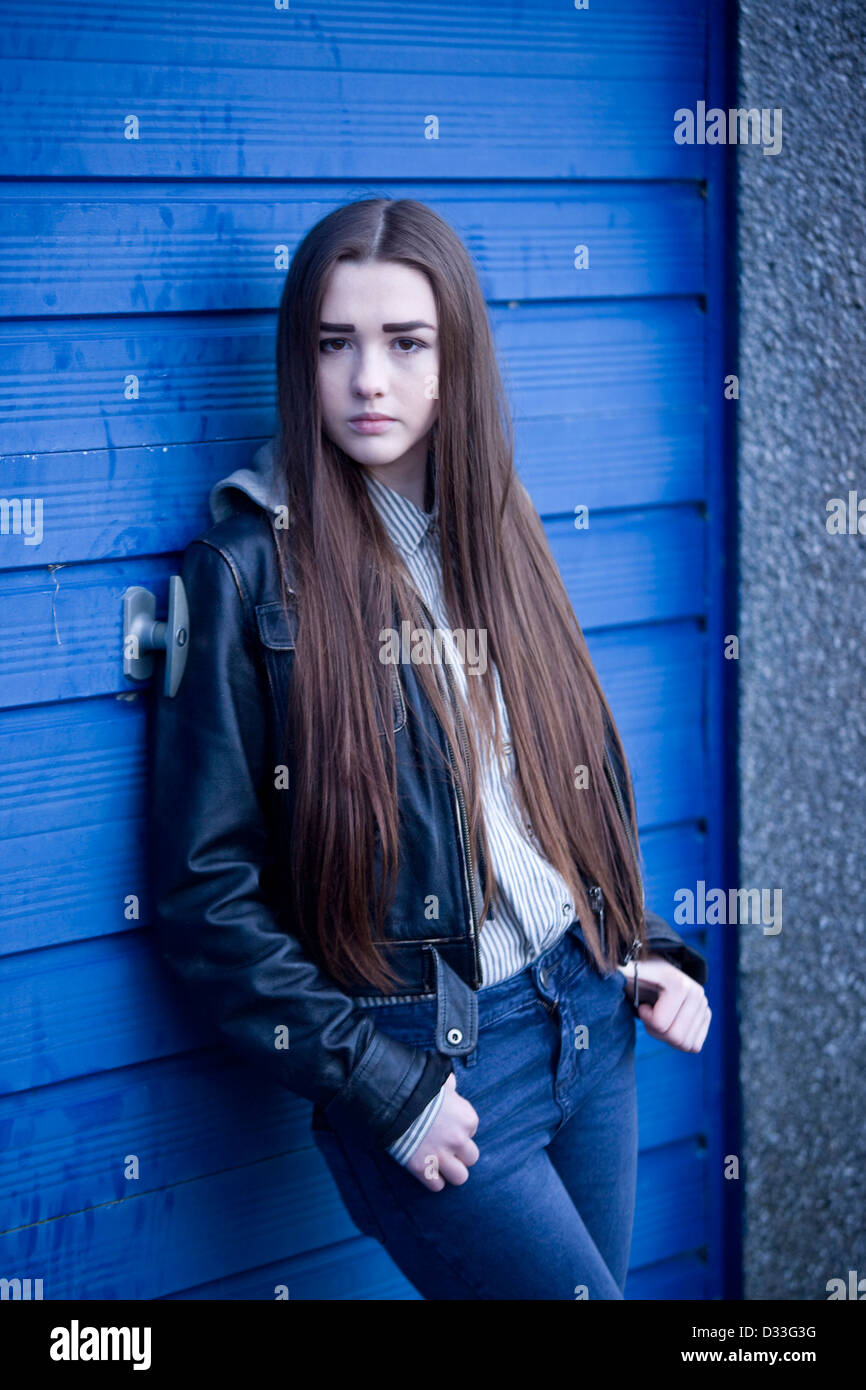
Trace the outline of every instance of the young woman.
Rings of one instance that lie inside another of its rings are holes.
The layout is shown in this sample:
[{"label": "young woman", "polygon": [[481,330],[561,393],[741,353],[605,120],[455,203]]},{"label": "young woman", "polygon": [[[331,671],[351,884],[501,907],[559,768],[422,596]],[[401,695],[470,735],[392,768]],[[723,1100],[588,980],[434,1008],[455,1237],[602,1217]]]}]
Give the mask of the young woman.
[{"label": "young woman", "polygon": [[[697,1053],[709,1029],[705,959],[644,905],[634,805],[622,746],[538,516],[514,469],[511,433],[482,294],[466,248],[445,221],[419,201],[371,199],[340,207],[312,228],[293,255],[276,328],[280,428],[271,446],[212,490],[213,527],[186,548],[182,571],[191,611],[187,668],[175,698],[156,695],[151,782],[155,920],[163,952],[221,1034],[269,1076],[313,1102],[313,1133],[358,1228],[379,1240],[426,1299],[622,1299],[632,1230],[637,1150],[634,1062],[635,1010],[652,1036]],[[635,981],[656,1000],[634,1007]]]}]

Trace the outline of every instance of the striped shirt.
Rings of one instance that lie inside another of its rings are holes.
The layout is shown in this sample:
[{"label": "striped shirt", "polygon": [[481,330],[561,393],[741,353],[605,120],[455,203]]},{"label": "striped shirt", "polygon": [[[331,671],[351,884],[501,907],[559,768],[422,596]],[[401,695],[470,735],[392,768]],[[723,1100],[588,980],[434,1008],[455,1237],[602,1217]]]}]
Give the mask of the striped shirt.
[{"label": "striped shirt", "polygon": [[[566,882],[540,852],[532,827],[523,822],[510,785],[516,767],[510,742],[510,726],[497,669],[491,665],[503,733],[504,764],[495,758],[492,741],[482,755],[482,806],[489,843],[491,866],[503,901],[496,918],[487,917],[478,936],[482,989],[509,978],[555,944],[574,920],[574,906]],[[452,654],[451,670],[465,698],[467,674],[455,646],[444,602],[438,535],[438,501],[429,513],[364,470],[368,491],[396,549],[404,561],[411,580],[441,629],[442,661]],[[444,1097],[444,1086],[388,1151],[405,1166],[432,1124]],[[359,1006],[415,1000],[418,995],[370,996],[356,1000]],[[475,655],[486,650],[476,643]],[[474,651],[467,639],[466,652]]]}]

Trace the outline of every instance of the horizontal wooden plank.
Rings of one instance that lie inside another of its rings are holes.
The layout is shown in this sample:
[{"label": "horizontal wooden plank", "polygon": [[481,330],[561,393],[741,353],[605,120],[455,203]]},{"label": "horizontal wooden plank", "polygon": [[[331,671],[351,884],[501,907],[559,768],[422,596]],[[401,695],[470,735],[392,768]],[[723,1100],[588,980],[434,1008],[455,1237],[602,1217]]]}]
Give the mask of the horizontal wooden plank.
[{"label": "horizontal wooden plank", "polygon": [[167,1301],[272,1300],[277,1298],[277,1290],[287,1289],[290,1301],[420,1301],[421,1296],[402,1274],[378,1242],[359,1236],[256,1269],[248,1270],[165,1296]]},{"label": "horizontal wooden plank", "polygon": [[159,554],[182,550],[189,540],[205,531],[212,523],[207,497],[214,482],[239,467],[247,467],[262,440],[219,440],[197,444],[138,446],[65,453],[7,455],[0,463],[0,484],[7,499],[18,499],[22,511],[28,518],[32,537],[40,502],[41,536],[32,544],[25,529],[0,536],[0,569]]},{"label": "horizontal wooden plank", "polygon": [[684,507],[638,511],[624,515],[591,515],[588,530],[576,531],[572,520],[550,521],[544,525],[550,546],[581,627],[585,630],[602,627],[689,618],[702,614],[705,608],[704,577],[706,526],[695,508]]},{"label": "horizontal wooden plank", "polygon": [[[0,1262],[9,1277],[42,1278],[45,1299],[155,1299],[237,1273],[240,1251],[248,1267],[272,1265],[317,1247],[352,1238],[356,1229],[336,1196],[331,1176],[316,1150],[305,1150],[288,1158],[283,1156],[67,1216],[14,1230],[0,1236]],[[640,1155],[631,1267],[656,1262],[698,1247],[702,1240],[702,1193],[706,1169],[695,1144],[686,1142]]]},{"label": "horizontal wooden plank", "polygon": [[[228,316],[216,315],[160,316],[99,321],[0,322],[0,450],[4,455],[163,445],[270,436],[275,418],[274,317],[273,313]],[[667,435],[684,433],[684,448],[694,449],[695,431],[705,415],[704,350],[705,317],[694,300],[663,299],[635,302],[515,303],[492,308],[491,319],[503,374],[515,418],[528,424],[550,416],[574,418],[574,432],[566,441],[576,466],[581,448],[581,417],[626,417],[638,435],[661,420]],[[584,500],[575,469],[568,511]],[[2,537],[11,555],[24,538]],[[627,447],[628,432],[618,436],[617,447]]]},{"label": "horizontal wooden plank", "polygon": [[[4,254],[0,280],[6,317],[276,310],[285,278],[277,247],[291,255],[311,223],[359,195],[350,184],[324,186],[299,180],[266,188],[259,184],[147,184],[131,190],[128,184],[57,183],[0,185],[0,215]],[[417,199],[435,208],[468,244],[487,300],[576,299],[698,294],[705,289],[703,242],[706,202],[697,183],[604,184],[520,183],[511,184],[393,183],[380,191],[389,197]],[[575,247],[585,245],[588,264],[576,270]],[[50,284],[43,272],[50,265]]]},{"label": "horizontal wooden plank", "polygon": [[607,0],[580,13],[556,0],[499,0],[493,8],[484,0],[414,0],[410,7],[387,0],[366,0],[361,18],[355,4],[334,0],[323,8],[312,0],[294,0],[284,9],[251,5],[245,0],[189,0],[180,11],[164,0],[142,9],[120,10],[109,0],[43,0],[37,12],[21,0],[6,0],[1,54],[21,60],[59,59],[87,63],[128,62],[132,53],[140,64],[237,67],[295,71],[304,69],[440,71],[477,77],[482,54],[486,70],[504,74],[649,78],[701,73],[706,35],[706,0],[658,0],[648,9],[643,0]]},{"label": "horizontal wooden plank", "polygon": [[[693,111],[706,94],[702,75],[680,76],[635,84],[628,80],[527,77],[505,80],[486,71],[471,80],[431,71],[409,83],[407,72],[368,71],[357,84],[331,72],[235,69],[151,68],[141,64],[65,63],[54,61],[23,64],[0,60],[0,81],[7,141],[3,177],[285,179],[362,179],[366,191],[383,179],[645,178],[698,180],[706,175],[708,145],[676,143],[674,113],[683,107]],[[136,119],[138,136],[128,137],[130,115]],[[431,116],[438,134],[431,139]]]},{"label": "horizontal wooden plank", "polygon": [[4,956],[0,962],[0,982],[5,1006],[0,1021],[0,1096],[180,1053],[214,1040],[214,1031],[194,1017],[184,991],[156,954],[151,934],[140,929],[123,934],[81,941],[51,949]]},{"label": "horizontal wooden plank", "polygon": [[[475,178],[700,177],[708,147],[674,142],[674,111],[705,96],[706,4],[664,0],[648,9],[637,0],[616,0],[583,13],[549,0],[541,8],[507,0],[492,8],[480,0],[460,5],[423,0],[410,11],[391,2],[365,8],[361,25],[354,6],[314,6],[298,0],[286,11],[265,8],[253,19],[248,6],[227,6],[218,23],[212,7],[190,6],[181,24],[166,4],[120,21],[116,8],[64,6],[49,0],[54,19],[19,8],[4,28],[0,79],[8,141],[0,173],[9,176],[161,178]],[[438,119],[438,138],[429,138],[429,117]],[[130,139],[129,116],[138,123]]]},{"label": "horizontal wooden plank", "polygon": [[698,1250],[705,1240],[705,1209],[707,1176],[705,1154],[699,1141],[694,1139],[642,1151],[639,1158],[635,1220],[629,1267],[635,1269]]},{"label": "horizontal wooden plank", "polygon": [[144,685],[122,675],[122,595],[129,586],[141,585],[156,593],[159,614],[165,615],[169,575],[179,567],[179,556],[156,556],[136,560],[62,566],[52,570],[27,570],[0,572],[0,625],[4,638],[0,661],[0,704],[4,707],[40,702],[47,703],[108,693],[139,694]]},{"label": "horizontal wooden plank", "polygon": [[[129,897],[137,898],[140,923],[149,920],[149,898],[145,846],[146,709],[144,697],[134,694],[9,709],[0,716],[0,839],[8,846],[0,867],[0,954],[130,930]],[[706,801],[703,745],[699,735],[702,701],[701,687],[694,675],[704,640],[689,624],[590,634],[590,649],[622,736],[633,775],[646,864],[648,902],[664,915],[672,911],[675,888],[705,875],[705,835],[688,823],[712,813]]]},{"label": "horizontal wooden plank", "polygon": [[[17,1229],[202,1178],[229,1169],[240,1169],[280,1154],[287,1156],[312,1146],[309,1102],[262,1080],[250,1064],[221,1046],[189,1054],[119,1067],[0,1097],[0,1131],[4,1139],[0,1162],[0,1221],[4,1230]],[[646,1149],[684,1139],[703,1131],[702,1059],[676,1051],[651,1038],[638,1025],[637,1072],[641,1144]],[[138,1177],[126,1177],[132,1156],[138,1161]]]},{"label": "horizontal wooden plank", "polygon": [[[106,794],[104,805],[95,798],[93,786],[83,784],[81,798],[94,816],[92,825],[44,829],[45,817],[33,820],[27,833],[7,843],[8,849],[0,868],[0,955],[129,931],[129,901],[132,896],[138,900],[141,923],[149,921],[149,887],[144,853],[145,823],[136,801],[137,816],[114,820],[111,810],[142,795],[140,768],[134,766],[116,793]],[[706,835],[687,823],[661,830],[647,830],[641,835],[648,905],[670,921],[676,905],[675,890],[706,877]],[[650,797],[638,793],[638,806],[650,803],[668,823],[674,811],[686,809],[703,812],[706,808],[695,789],[687,796],[679,789],[665,796],[664,785],[670,782],[670,762],[658,756],[666,780],[658,790],[650,783]],[[68,817],[76,804],[53,787],[51,803]],[[118,767],[129,765],[121,743],[115,759]]]},{"label": "horizontal wooden plank", "polygon": [[0,1021],[0,1096],[49,1085],[72,1078],[138,1064],[217,1042],[216,1030],[198,1018],[186,991],[159,958],[150,930],[140,929],[0,957],[0,987],[5,1005]]},{"label": "horizontal wooden plank", "polygon": [[[197,443],[100,449],[94,451],[7,455],[0,465],[0,484],[7,499],[18,499],[27,525],[0,537],[0,568],[10,568],[176,551],[212,524],[206,498],[213,483],[239,467],[247,467],[263,439],[239,439]],[[586,416],[561,415],[518,420],[515,433],[518,470],[541,516],[572,512],[579,503],[592,511],[626,504],[637,507],[700,501],[705,495],[703,422],[698,412],[661,409]]]},{"label": "horizontal wooden plank", "polygon": [[[5,634],[0,655],[0,708],[142,689],[122,672],[122,595],[129,586],[140,585],[155,593],[158,615],[166,612],[168,577],[179,570],[180,557],[174,555],[44,569],[0,571],[0,629]],[[626,515],[593,514],[588,530],[577,532],[570,520],[548,522],[545,530],[582,629],[691,618],[702,613],[706,526],[694,508],[640,510]]]},{"label": "horizontal wooden plank", "polygon": [[[622,731],[635,776],[649,904],[670,918],[674,890],[703,875],[714,811],[706,805],[704,580],[706,383],[703,310],[706,147],[674,144],[674,111],[705,96],[707,0],[607,0],[580,13],[566,0],[420,0],[408,9],[383,0],[364,6],[295,0],[285,12],[236,0],[127,10],[100,0],[12,1],[0,32],[0,80],[8,139],[0,156],[4,321],[0,326],[0,496],[44,498],[46,531],[39,545],[0,535],[0,864],[0,1135],[1,1264],[7,1274],[44,1278],[46,1297],[272,1298],[281,1283],[297,1298],[418,1298],[377,1244],[359,1238],[309,1137],[309,1107],[212,1042],[152,949],[144,847],[145,691],[120,674],[120,594],[139,581],[164,598],[183,545],[207,526],[206,490],[272,432],[274,312],[284,278],[273,257],[333,205],[370,193],[420,197],[438,207],[469,244],[488,303],[517,424],[518,465],[540,511]],[[705,1297],[706,1156],[695,1141],[713,1098],[708,1061],[668,1049],[637,1029],[642,1152],[628,1297]],[[590,506],[590,531],[575,533],[570,519],[577,504]],[[142,1156],[141,1180],[123,1179],[126,1154]],[[589,270],[573,269],[575,244],[589,246]],[[123,915],[129,893],[139,897],[140,922]],[[137,140],[123,138],[130,114],[140,123]],[[424,139],[430,114],[439,120],[438,140]]]},{"label": "horizontal wooden plank", "polygon": [[[134,712],[127,701],[110,699],[30,708],[0,717],[0,840],[4,847],[0,869],[0,952],[12,952],[129,930],[147,919],[147,868],[145,860],[145,711]],[[138,917],[130,917],[132,896],[140,901]]]},{"label": "horizontal wooden plank", "polygon": [[706,750],[699,741],[699,725],[636,735],[629,740],[629,756],[640,820],[644,825],[677,825],[682,822],[702,820],[712,813],[706,786]]},{"label": "horizontal wooden plank", "polygon": [[[704,416],[706,387],[704,372],[706,317],[696,300],[655,299],[647,301],[536,304],[528,303],[493,308],[491,316],[503,376],[516,419],[530,421],[549,415],[593,416],[668,411]],[[579,434],[572,444],[579,446]]]},{"label": "horizontal wooden plank", "polygon": [[[309,1102],[260,1079],[252,1066],[223,1048],[209,1049],[73,1078],[62,1082],[0,1097],[0,1129],[4,1140],[0,1156],[0,1211],[4,1230],[36,1224],[70,1213],[119,1201],[231,1168],[239,1169],[275,1155],[311,1147]],[[130,1155],[138,1159],[138,1177],[126,1177]]]},{"label": "horizontal wooden plank", "polygon": [[337,1198],[330,1173],[316,1149],[305,1149],[288,1157],[280,1155],[242,1168],[215,1173],[204,1178],[22,1228],[0,1236],[0,1264],[10,1277],[42,1277],[45,1298],[148,1299],[236,1272],[240,1254],[249,1266],[270,1263],[356,1234],[354,1226]]},{"label": "horizontal wooden plank", "polygon": [[707,1261],[697,1253],[689,1253],[637,1269],[632,1269],[628,1276],[625,1291],[625,1299],[629,1301],[705,1301],[713,1296],[710,1290],[710,1271]]},{"label": "horizontal wooden plank", "polygon": [[699,727],[706,656],[706,638],[697,621],[679,621],[624,628],[589,629],[586,633],[587,646],[630,756],[630,743],[638,733],[664,727]]},{"label": "horizontal wooden plank", "polygon": [[639,1022],[637,1029],[636,1065],[639,1117],[639,1133],[641,1149],[645,1151],[686,1139],[704,1130],[703,1085],[705,1062],[699,1055],[683,1053],[651,1038]]},{"label": "horizontal wooden plank", "polygon": [[627,505],[637,507],[698,501],[706,496],[704,424],[700,410],[663,405],[634,408],[624,400],[616,407],[611,403],[580,415],[519,416],[515,422],[515,463],[540,515],[571,512],[580,504],[592,510]]},{"label": "horizontal wooden plank", "polygon": [[[645,867],[644,881],[647,907],[656,912],[673,925],[673,918],[676,907],[675,892],[683,886],[694,886],[701,878],[706,879],[708,858],[708,833],[691,824],[682,824],[641,832],[640,841]],[[701,950],[705,949],[698,933],[694,943]],[[710,815],[709,820],[715,833],[714,817]],[[688,929],[680,927],[679,932],[688,936]],[[638,806],[642,805],[642,798],[638,797]]]},{"label": "horizontal wooden plank", "polygon": [[[116,321],[0,324],[0,450],[3,454],[164,444],[268,434],[274,416],[273,315],[238,316],[232,323],[208,316]],[[4,546],[11,548],[13,537],[3,536]]]},{"label": "horizontal wooden plank", "polygon": [[[262,1268],[247,1271],[168,1296],[172,1300],[272,1300],[278,1286],[286,1285],[292,1301],[374,1301],[384,1300],[417,1301],[420,1297],[378,1243],[364,1236]],[[690,1253],[630,1271],[625,1290],[625,1300],[702,1301],[708,1297],[708,1264],[696,1254]]]}]

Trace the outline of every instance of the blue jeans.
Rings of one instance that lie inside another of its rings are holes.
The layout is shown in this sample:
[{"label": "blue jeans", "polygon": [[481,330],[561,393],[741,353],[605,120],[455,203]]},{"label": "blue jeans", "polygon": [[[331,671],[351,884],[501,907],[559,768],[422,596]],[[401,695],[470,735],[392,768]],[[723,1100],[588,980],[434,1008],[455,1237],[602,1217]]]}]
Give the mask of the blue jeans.
[{"label": "blue jeans", "polygon": [[[634,1063],[635,1021],[620,970],[601,976],[589,957],[577,921],[553,947],[515,976],[478,992],[478,1041],[474,1052],[453,1059],[457,1089],[474,1107],[480,1120],[474,1137],[480,1155],[464,1184],[431,1191],[386,1152],[361,1149],[327,1127],[312,1130],[350,1214],[361,1232],[378,1240],[424,1299],[623,1299],[632,1232],[637,1168],[637,1112]],[[369,1007],[375,1023],[391,1036],[426,1047],[433,1047],[437,1000],[432,997],[408,1003]]]}]

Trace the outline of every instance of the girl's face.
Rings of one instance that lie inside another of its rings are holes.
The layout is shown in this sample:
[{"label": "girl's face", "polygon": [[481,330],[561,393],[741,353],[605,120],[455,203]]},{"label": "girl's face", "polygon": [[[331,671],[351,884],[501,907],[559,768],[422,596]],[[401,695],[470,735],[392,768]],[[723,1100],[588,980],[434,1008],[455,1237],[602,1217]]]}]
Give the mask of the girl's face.
[{"label": "girl's face", "polygon": [[321,315],[318,367],[318,387],[325,434],[359,464],[375,469],[379,480],[389,485],[410,483],[424,477],[429,433],[438,415],[438,327],[433,290],[426,276],[414,268],[395,262],[354,263],[346,261],[335,264],[326,283]]}]

